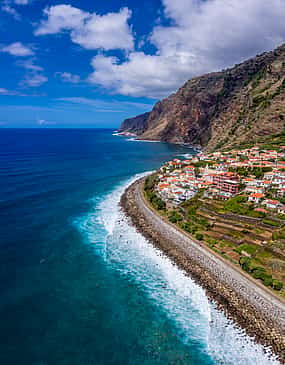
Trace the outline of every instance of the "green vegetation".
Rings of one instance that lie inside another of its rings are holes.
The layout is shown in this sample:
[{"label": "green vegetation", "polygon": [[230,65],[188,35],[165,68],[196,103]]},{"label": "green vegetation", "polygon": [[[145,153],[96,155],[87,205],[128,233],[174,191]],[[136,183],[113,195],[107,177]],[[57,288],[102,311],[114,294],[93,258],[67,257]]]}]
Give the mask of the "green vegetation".
[{"label": "green vegetation", "polygon": [[204,237],[203,234],[199,233],[196,233],[195,236],[196,239],[200,241],[202,241]]},{"label": "green vegetation", "polygon": [[263,222],[265,224],[270,225],[274,227],[279,227],[280,225],[280,223],[276,221],[274,221],[270,219],[263,219],[262,223]]},{"label": "green vegetation", "polygon": [[177,223],[182,221],[183,219],[183,218],[177,211],[173,210],[169,213],[168,217],[170,222],[173,223]]},{"label": "green vegetation", "polygon": [[248,79],[246,80],[244,85],[246,86],[250,83],[252,82],[252,87],[255,88],[258,86],[261,79],[264,78],[266,71],[266,70],[264,67],[257,72],[249,75]]},{"label": "green vegetation", "polygon": [[272,237],[273,240],[277,240],[284,239],[285,241],[285,228],[283,228],[277,231],[273,232]]},{"label": "green vegetation", "polygon": [[158,210],[165,210],[166,208],[166,204],[161,198],[157,196],[153,190],[154,190],[155,184],[157,181],[157,177],[154,173],[154,175],[151,175],[146,178],[145,183],[144,190],[147,198],[154,207]]},{"label": "green vegetation", "polygon": [[259,266],[255,266],[252,259],[248,257],[242,256],[239,261],[239,263],[242,269],[247,272],[255,278],[261,280],[265,286],[267,286],[271,287],[276,290],[279,291],[283,288],[283,283],[277,280],[272,278],[272,275],[268,274],[265,268]]},{"label": "green vegetation", "polygon": [[255,167],[251,168],[245,167],[239,167],[235,168],[231,167],[230,166],[229,171],[234,172],[240,175],[241,176],[247,177],[248,176],[253,175],[257,178],[259,179],[263,177],[265,172],[269,172],[273,170],[272,169],[271,167]]},{"label": "green vegetation", "polygon": [[196,169],[197,168],[203,167],[203,168],[207,166],[213,166],[214,162],[212,161],[208,161],[209,160],[205,161],[200,161],[193,164],[193,167],[194,165]]},{"label": "green vegetation", "polygon": [[247,254],[253,255],[255,254],[257,250],[257,246],[255,245],[245,244],[243,244],[239,246],[235,251],[241,254],[243,251],[249,253]]},{"label": "green vegetation", "polygon": [[236,214],[243,215],[255,218],[261,218],[265,217],[265,213],[261,212],[257,212],[254,210],[254,206],[252,203],[248,203],[247,201],[247,197],[244,195],[239,195],[227,200],[224,204],[223,210]]}]

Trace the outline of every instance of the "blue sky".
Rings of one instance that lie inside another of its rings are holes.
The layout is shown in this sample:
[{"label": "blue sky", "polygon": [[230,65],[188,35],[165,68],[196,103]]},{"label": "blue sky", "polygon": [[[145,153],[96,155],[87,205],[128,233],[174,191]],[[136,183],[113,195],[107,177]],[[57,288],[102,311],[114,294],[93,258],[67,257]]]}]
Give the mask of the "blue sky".
[{"label": "blue sky", "polygon": [[123,119],[148,111],[157,100],[173,92],[191,77],[225,68],[264,51],[271,50],[285,41],[284,19],[285,15],[285,0],[273,0],[266,2],[257,0],[166,0],[122,1],[118,0],[88,1],[0,0],[0,127],[117,127]]}]

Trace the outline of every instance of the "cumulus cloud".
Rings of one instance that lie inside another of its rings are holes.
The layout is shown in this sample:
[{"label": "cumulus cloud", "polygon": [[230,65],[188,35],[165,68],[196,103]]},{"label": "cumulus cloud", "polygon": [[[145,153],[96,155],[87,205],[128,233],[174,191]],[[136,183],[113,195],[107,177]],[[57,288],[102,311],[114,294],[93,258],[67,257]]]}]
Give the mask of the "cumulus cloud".
[{"label": "cumulus cloud", "polygon": [[273,49],[285,40],[285,29],[284,25],[285,9],[285,2],[281,0],[262,1],[258,0],[209,0],[205,1],[193,0],[163,0],[164,14],[170,21],[170,26],[155,26],[147,40],[158,49],[155,54],[149,55],[145,53],[136,51],[130,52],[126,60],[122,61],[116,58],[101,54],[94,57],[91,63],[95,70],[89,77],[89,81],[121,94],[135,96],[162,97],[172,92],[186,80],[197,75],[231,66],[259,53]]},{"label": "cumulus cloud", "polygon": [[23,44],[20,42],[15,42],[5,46],[1,47],[1,51],[7,53],[8,53],[11,55],[21,57],[25,57],[33,55],[34,53],[31,47],[28,46]]},{"label": "cumulus cloud", "polygon": [[182,54],[165,57],[160,55],[147,55],[142,52],[132,52],[126,62],[120,63],[118,59],[114,57],[107,57],[103,55],[99,55],[94,57],[91,64],[95,70],[89,77],[90,83],[98,84],[119,94],[135,96],[146,96],[152,98],[159,98],[168,94],[189,77],[191,68],[193,73],[198,67],[193,56]]},{"label": "cumulus cloud", "polygon": [[75,83],[75,84],[80,82],[80,76],[75,74],[72,74],[68,72],[57,72],[56,74],[62,81],[71,83]]},{"label": "cumulus cloud", "polygon": [[56,5],[44,10],[45,17],[46,17],[35,31],[35,35],[41,35],[54,34],[64,32],[69,32],[72,41],[86,49],[101,49],[105,50],[118,49],[130,50],[133,49],[133,38],[131,30],[128,24],[128,20],[132,14],[127,8],[123,8],[117,13],[109,13],[104,15],[100,15],[83,11],[70,5]]}]

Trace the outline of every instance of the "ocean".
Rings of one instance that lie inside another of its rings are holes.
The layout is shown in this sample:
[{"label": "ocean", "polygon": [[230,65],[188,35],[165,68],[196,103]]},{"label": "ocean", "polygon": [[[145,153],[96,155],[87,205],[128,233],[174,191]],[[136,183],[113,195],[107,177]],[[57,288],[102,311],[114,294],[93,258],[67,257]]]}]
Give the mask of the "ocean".
[{"label": "ocean", "polygon": [[261,346],[257,345],[209,302],[204,291],[140,235],[131,225],[118,206],[119,199],[126,186],[136,178],[159,167],[164,161],[194,153],[192,149],[183,146],[160,143],[141,142],[114,135],[111,130],[81,129],[0,129],[0,365],[148,365],[161,364],[210,365],[214,364],[235,365],[278,365],[277,361],[270,357]]}]

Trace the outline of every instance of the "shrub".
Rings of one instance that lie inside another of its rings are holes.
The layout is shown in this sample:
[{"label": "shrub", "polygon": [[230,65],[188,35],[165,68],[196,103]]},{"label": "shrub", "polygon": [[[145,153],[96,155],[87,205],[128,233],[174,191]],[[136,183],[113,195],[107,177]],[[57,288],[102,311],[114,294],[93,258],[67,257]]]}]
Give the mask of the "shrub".
[{"label": "shrub", "polygon": [[196,233],[195,236],[196,239],[200,241],[202,241],[204,237],[203,234],[199,233]]},{"label": "shrub", "polygon": [[161,198],[157,196],[154,192],[147,190],[146,193],[148,199],[154,207],[155,208],[159,210],[165,210],[166,208],[166,204]]},{"label": "shrub", "polygon": [[154,188],[157,177],[156,175],[151,175],[147,177],[145,181],[144,189],[145,191],[150,190],[152,190]]},{"label": "shrub", "polygon": [[243,270],[247,272],[250,272],[251,270],[250,268],[251,260],[250,258],[243,256],[239,259],[239,263]]},{"label": "shrub", "polygon": [[280,291],[283,287],[283,283],[275,279],[273,279],[272,285],[273,289]]},{"label": "shrub", "polygon": [[256,279],[262,279],[264,275],[266,272],[266,270],[262,267],[258,267],[254,268],[252,272],[252,276]]},{"label": "shrub", "polygon": [[265,286],[272,286],[273,284],[273,280],[271,275],[264,275],[263,279],[262,277],[263,283]]},{"label": "shrub", "polygon": [[176,223],[182,221],[182,219],[183,219],[181,215],[174,210],[172,211],[171,211],[169,215],[169,219],[171,223]]}]

